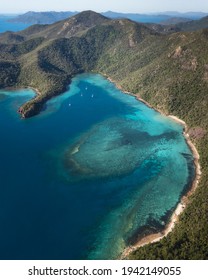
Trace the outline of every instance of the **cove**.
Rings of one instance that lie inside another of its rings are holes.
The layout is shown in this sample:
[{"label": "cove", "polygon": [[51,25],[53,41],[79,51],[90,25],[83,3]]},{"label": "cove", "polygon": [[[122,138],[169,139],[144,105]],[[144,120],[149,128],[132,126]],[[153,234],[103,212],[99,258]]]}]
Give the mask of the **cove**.
[{"label": "cove", "polygon": [[115,259],[119,257],[126,246],[135,242],[138,237],[161,230],[167,222],[181,197],[187,190],[194,178],[193,156],[183,136],[183,126],[162,115],[131,96],[123,93],[102,76],[93,74],[81,74],[73,79],[68,91],[48,102],[45,110],[39,115],[30,119],[22,120],[17,112],[19,106],[34,96],[34,92],[29,89],[14,91],[0,91],[0,221],[1,225],[0,238],[0,259]]}]

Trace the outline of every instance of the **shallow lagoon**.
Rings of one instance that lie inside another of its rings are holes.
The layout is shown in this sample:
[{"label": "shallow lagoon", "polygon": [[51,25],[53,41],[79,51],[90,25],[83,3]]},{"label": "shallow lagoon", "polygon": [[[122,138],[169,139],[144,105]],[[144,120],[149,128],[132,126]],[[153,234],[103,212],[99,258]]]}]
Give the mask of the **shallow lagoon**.
[{"label": "shallow lagoon", "polygon": [[0,153],[1,157],[0,166],[0,220],[2,227],[0,234],[0,259],[108,259],[117,258],[127,244],[134,242],[138,235],[158,230],[162,228],[182,195],[192,180],[194,172],[192,155],[182,134],[183,128],[178,124],[156,112],[134,98],[119,91],[115,86],[100,75],[84,74],[74,78],[69,90],[64,94],[47,102],[47,109],[38,116],[25,120],[20,119],[17,110],[20,105],[32,97],[34,93],[30,90],[23,90],[15,92],[0,91]]}]

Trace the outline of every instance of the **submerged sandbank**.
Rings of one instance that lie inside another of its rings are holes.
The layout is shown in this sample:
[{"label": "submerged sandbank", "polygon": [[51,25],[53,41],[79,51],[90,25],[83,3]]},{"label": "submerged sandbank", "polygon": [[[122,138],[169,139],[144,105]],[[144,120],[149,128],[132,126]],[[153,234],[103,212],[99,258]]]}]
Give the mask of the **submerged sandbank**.
[{"label": "submerged sandbank", "polygon": [[186,194],[181,197],[180,201],[171,216],[169,221],[163,230],[157,233],[151,234],[137,240],[135,244],[126,248],[122,254],[120,258],[123,259],[127,258],[129,254],[141,247],[148,244],[157,242],[166,236],[172,231],[179,219],[180,214],[183,212],[186,206],[189,202],[189,198],[191,194],[195,191],[198,185],[201,174],[201,167],[199,161],[200,157],[198,152],[195,146],[191,140],[188,133],[188,127],[186,123],[182,120],[176,116],[166,114],[160,110],[156,109],[149,103],[138,96],[122,89],[115,81],[108,77],[107,78],[110,82],[114,83],[116,87],[126,94],[128,94],[135,97],[138,101],[142,102],[149,107],[157,111],[161,114],[170,118],[174,121],[178,123],[183,126],[183,134],[186,141],[193,155],[194,161],[195,171],[195,175],[193,180]]}]

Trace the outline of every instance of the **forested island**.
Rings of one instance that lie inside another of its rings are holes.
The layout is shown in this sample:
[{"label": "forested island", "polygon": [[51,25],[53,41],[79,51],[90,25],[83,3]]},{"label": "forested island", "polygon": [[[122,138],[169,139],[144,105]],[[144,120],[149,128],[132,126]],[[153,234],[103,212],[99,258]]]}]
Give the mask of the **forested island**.
[{"label": "forested island", "polygon": [[180,221],[171,233],[159,242],[142,247],[131,254],[129,258],[138,259],[206,259],[208,255],[208,227],[207,223],[208,197],[207,185],[208,171],[208,139],[207,135],[208,123],[208,59],[207,55],[208,39],[208,16],[197,21],[180,23],[168,28],[162,25],[146,25],[126,19],[111,19],[91,11],[86,11],[62,21],[49,25],[34,25],[25,30],[16,33],[12,32],[7,32],[0,35],[0,88],[12,88],[27,87],[34,88],[37,94],[35,98],[29,101],[18,109],[23,118],[32,117],[40,112],[47,100],[65,91],[73,76],[80,73],[88,72],[99,73],[111,78],[119,87],[140,97],[148,102],[155,108],[165,113],[177,116],[185,121],[189,128],[187,132],[199,151],[202,171],[199,187],[192,195],[187,207],[180,217]]}]

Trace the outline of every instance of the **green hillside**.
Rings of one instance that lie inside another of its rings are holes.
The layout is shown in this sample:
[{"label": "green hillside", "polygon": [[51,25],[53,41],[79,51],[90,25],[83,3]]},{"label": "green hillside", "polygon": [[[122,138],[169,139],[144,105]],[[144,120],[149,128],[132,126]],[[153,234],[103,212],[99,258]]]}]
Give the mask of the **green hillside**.
[{"label": "green hillside", "polygon": [[204,17],[202,19],[189,21],[187,22],[183,22],[176,24],[176,27],[180,29],[182,31],[194,31],[204,28],[208,28],[208,16]]},{"label": "green hillside", "polygon": [[176,32],[184,32],[184,31],[188,32],[200,30],[207,28],[208,28],[208,16],[207,16],[197,20],[191,20],[180,18],[171,18],[164,22],[160,22],[160,24],[148,23],[146,24],[148,27],[153,29],[161,33],[168,34]]},{"label": "green hillside", "polygon": [[187,122],[191,139],[196,145],[200,153],[202,170],[202,176],[199,187],[191,198],[190,203],[180,218],[180,222],[170,234],[160,242],[139,249],[129,258],[148,259],[208,259],[208,225],[207,221],[208,213],[208,139],[207,135],[208,123],[208,57],[207,53],[208,45],[208,29],[203,29],[193,32],[180,32],[169,34],[162,34],[144,25],[125,19],[121,20],[117,19],[111,20],[91,11],[87,11],[63,21],[50,25],[36,25],[18,33],[4,34],[0,36],[0,87],[32,87],[38,90],[39,94],[20,108],[21,117],[31,117],[39,113],[46,101],[54,96],[63,92],[74,75],[84,72],[94,72],[103,74],[111,78],[123,89],[141,97],[158,109],[167,114],[173,114]]}]

